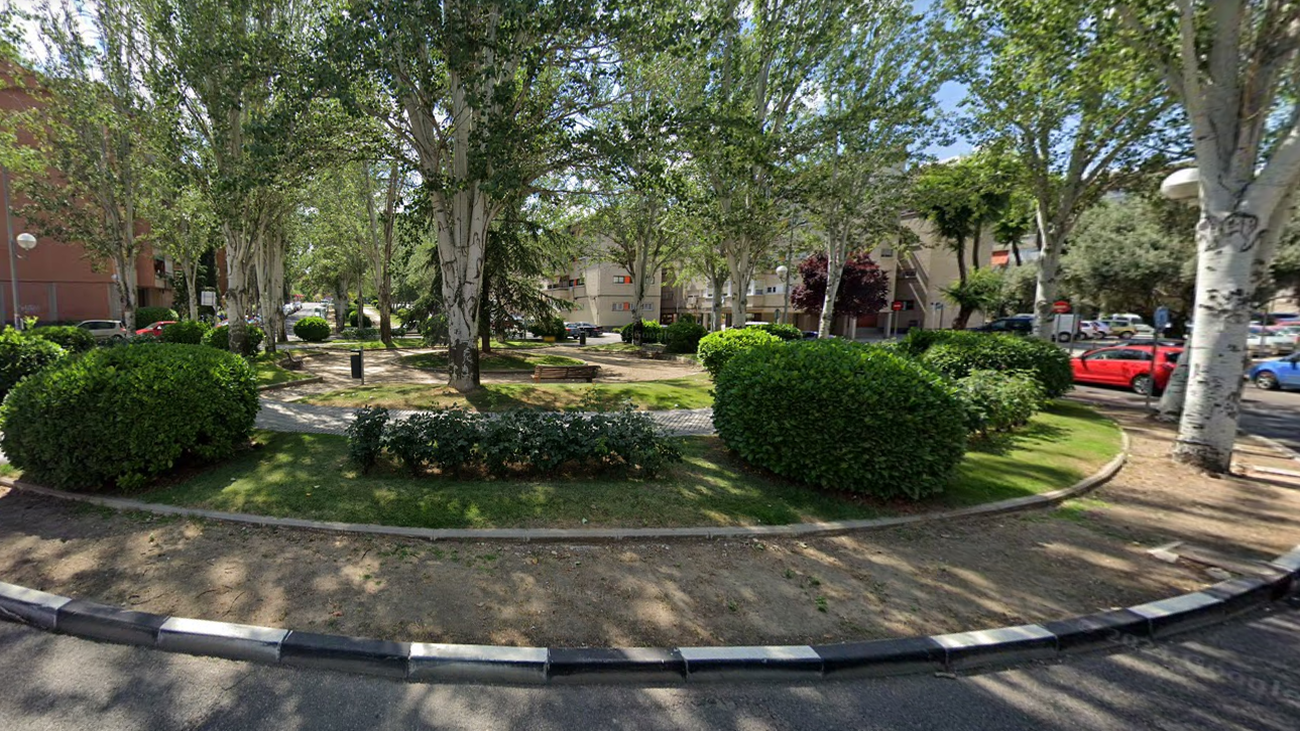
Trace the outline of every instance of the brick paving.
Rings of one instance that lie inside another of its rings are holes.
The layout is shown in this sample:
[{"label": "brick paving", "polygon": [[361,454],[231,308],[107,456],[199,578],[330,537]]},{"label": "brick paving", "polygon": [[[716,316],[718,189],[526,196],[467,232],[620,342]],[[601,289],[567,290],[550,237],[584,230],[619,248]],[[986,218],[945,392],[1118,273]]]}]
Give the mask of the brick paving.
[{"label": "brick paving", "polygon": [[[343,434],[355,408],[337,407],[278,401],[262,397],[256,427],[272,431],[329,434]],[[692,410],[676,410],[647,412],[651,419],[667,433],[674,435],[697,435],[714,433],[711,408]],[[404,418],[421,412],[411,410],[390,410],[391,418]]]}]

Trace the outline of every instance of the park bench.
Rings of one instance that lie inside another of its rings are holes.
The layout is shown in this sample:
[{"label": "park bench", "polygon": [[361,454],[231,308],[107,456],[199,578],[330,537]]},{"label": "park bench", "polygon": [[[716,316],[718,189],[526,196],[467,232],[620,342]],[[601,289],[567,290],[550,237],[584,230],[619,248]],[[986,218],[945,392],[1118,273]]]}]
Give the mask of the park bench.
[{"label": "park bench", "polygon": [[534,366],[533,381],[550,380],[584,380],[589,383],[593,381],[599,370],[599,366],[593,365],[585,365],[581,366]]}]

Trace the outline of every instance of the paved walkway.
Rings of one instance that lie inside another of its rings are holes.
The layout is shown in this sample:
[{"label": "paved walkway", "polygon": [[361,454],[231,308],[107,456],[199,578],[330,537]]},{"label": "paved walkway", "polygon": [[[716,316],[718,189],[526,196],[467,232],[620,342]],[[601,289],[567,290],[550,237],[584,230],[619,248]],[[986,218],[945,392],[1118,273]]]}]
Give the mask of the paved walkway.
[{"label": "paved walkway", "polygon": [[[333,407],[272,400],[264,397],[261,401],[261,410],[258,415],[256,424],[258,428],[274,431],[342,435],[355,410],[350,407]],[[656,424],[672,435],[697,435],[714,433],[711,408],[693,410],[679,410],[646,412]],[[404,418],[421,412],[410,410],[390,410],[391,418]]]}]

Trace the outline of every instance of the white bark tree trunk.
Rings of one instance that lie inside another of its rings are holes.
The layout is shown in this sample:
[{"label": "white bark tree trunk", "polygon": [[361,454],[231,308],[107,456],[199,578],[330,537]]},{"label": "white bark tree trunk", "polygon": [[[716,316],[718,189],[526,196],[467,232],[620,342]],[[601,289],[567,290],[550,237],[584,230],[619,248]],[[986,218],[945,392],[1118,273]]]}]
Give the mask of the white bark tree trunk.
[{"label": "white bark tree trunk", "polygon": [[442,196],[435,196],[444,202],[438,207],[438,252],[442,275],[442,291],[449,327],[449,385],[461,392],[469,392],[478,388],[480,383],[476,342],[486,239],[491,217],[486,196],[475,190],[457,191],[449,202]]},{"label": "white bark tree trunk", "polygon": [[199,294],[197,291],[197,274],[198,264],[197,260],[187,260],[181,262],[182,269],[186,284],[188,312],[190,321],[198,321],[198,304]]},{"label": "white bark tree trunk", "polygon": [[732,298],[732,327],[742,327],[747,320],[748,291],[752,278],[752,273],[754,264],[751,249],[748,243],[737,246],[727,247],[727,263],[730,271],[733,291]]},{"label": "white bark tree trunk", "polygon": [[134,258],[127,260],[120,258],[115,258],[114,265],[118,275],[116,285],[118,295],[122,310],[122,321],[128,331],[136,330],[135,314],[137,307],[137,285],[138,281]]},{"label": "white bark tree trunk", "polygon": [[1058,279],[1063,238],[1057,221],[1048,222],[1047,214],[1039,204],[1037,215],[1041,246],[1038,262],[1039,267],[1035,293],[1034,310],[1035,315],[1034,328],[1036,337],[1050,341],[1054,319],[1053,304],[1058,296]]},{"label": "white bark tree trunk", "polygon": [[836,227],[832,227],[832,231],[828,232],[827,262],[827,285],[819,322],[818,338],[824,338],[830,337],[832,333],[835,305],[842,276],[847,247],[847,243],[838,232]]}]

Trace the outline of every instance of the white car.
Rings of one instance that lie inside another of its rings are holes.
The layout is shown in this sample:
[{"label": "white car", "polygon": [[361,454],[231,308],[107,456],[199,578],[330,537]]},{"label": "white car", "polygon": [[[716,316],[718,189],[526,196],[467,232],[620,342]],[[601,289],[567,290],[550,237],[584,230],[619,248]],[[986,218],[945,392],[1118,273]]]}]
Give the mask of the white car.
[{"label": "white car", "polygon": [[1085,320],[1080,322],[1079,329],[1079,337],[1089,339],[1101,339],[1110,335],[1111,331],[1110,327],[1101,321],[1093,320]]},{"label": "white car", "polygon": [[1293,331],[1289,328],[1270,333],[1265,328],[1258,326],[1251,326],[1247,345],[1249,352],[1253,355],[1277,356],[1290,354],[1297,351],[1300,346],[1300,333]]}]

